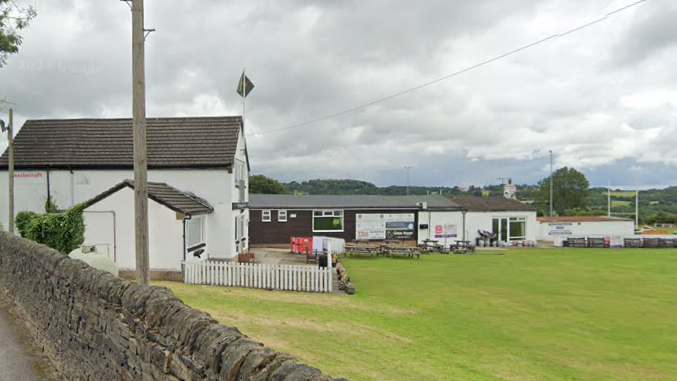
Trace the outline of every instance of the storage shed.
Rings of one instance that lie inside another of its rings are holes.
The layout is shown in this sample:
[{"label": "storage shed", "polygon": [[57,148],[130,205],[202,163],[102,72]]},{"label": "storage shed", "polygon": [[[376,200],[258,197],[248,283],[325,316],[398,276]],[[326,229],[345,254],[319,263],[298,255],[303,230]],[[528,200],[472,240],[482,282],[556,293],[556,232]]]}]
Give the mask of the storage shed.
[{"label": "storage shed", "polygon": [[566,238],[586,237],[596,238],[611,237],[629,237],[634,236],[635,225],[633,220],[619,218],[599,216],[567,216],[563,217],[542,217],[538,218],[540,229],[540,240],[545,241],[552,242],[559,247]]},{"label": "storage shed", "polygon": [[[148,182],[148,196],[151,201],[148,205],[149,228],[150,264],[151,273],[154,278],[172,279],[181,280],[182,261],[196,257],[208,258],[211,247],[207,233],[208,219],[204,217],[215,211],[207,202],[197,196],[177,189],[165,183]],[[95,245],[98,252],[107,253],[115,262],[121,273],[134,271],[136,267],[135,250],[134,181],[126,180],[88,201],[88,205],[84,210],[83,214],[85,225],[85,245]]]}]

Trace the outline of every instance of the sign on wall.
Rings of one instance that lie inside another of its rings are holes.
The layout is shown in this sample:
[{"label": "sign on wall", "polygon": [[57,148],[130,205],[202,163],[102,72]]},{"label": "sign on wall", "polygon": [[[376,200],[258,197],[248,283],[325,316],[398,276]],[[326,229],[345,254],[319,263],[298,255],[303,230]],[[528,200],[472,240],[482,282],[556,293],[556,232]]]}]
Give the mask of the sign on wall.
[{"label": "sign on wall", "polygon": [[412,213],[408,214],[356,214],[356,239],[361,240],[407,239],[411,239],[414,237],[415,215]]},{"label": "sign on wall", "polygon": [[572,235],[572,231],[571,229],[572,223],[549,223],[548,226],[548,235]]},{"label": "sign on wall", "polygon": [[453,224],[440,224],[435,225],[434,238],[453,238],[457,237],[457,225]]}]

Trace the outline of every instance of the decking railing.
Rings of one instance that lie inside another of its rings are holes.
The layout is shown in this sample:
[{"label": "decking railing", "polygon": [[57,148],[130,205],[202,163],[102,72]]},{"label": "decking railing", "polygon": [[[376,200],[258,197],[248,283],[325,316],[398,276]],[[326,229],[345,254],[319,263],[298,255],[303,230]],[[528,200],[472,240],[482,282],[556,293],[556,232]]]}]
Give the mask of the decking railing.
[{"label": "decking railing", "polygon": [[331,267],[327,268],[321,268],[305,266],[263,264],[253,264],[226,262],[214,262],[210,261],[200,262],[191,262],[184,262],[184,282],[188,284],[217,285],[223,286],[268,289],[310,292],[332,293],[333,275]]}]

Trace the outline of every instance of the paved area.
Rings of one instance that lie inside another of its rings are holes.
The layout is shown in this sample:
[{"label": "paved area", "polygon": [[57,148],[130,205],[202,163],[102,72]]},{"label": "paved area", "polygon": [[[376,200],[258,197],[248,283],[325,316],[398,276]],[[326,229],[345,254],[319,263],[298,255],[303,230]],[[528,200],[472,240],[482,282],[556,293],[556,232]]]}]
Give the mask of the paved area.
[{"label": "paved area", "polygon": [[265,264],[297,265],[304,265],[316,267],[318,264],[312,261],[308,262],[307,263],[305,254],[291,254],[288,249],[262,248],[256,248],[249,250],[255,253],[255,262]]},{"label": "paved area", "polygon": [[26,339],[10,319],[8,313],[4,306],[0,305],[0,381],[43,381],[47,379],[45,376],[40,374],[36,365],[37,363],[33,356],[28,353],[24,344]]}]

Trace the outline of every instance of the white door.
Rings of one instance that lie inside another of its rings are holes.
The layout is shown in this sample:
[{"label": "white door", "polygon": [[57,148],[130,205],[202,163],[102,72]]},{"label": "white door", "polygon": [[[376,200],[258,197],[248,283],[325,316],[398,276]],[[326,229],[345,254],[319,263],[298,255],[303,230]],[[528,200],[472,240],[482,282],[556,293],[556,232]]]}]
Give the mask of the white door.
[{"label": "white door", "polygon": [[85,238],[84,245],[95,245],[98,253],[106,254],[116,262],[116,245],[115,222],[115,214],[112,212],[104,212],[84,211],[83,216],[85,224]]}]

